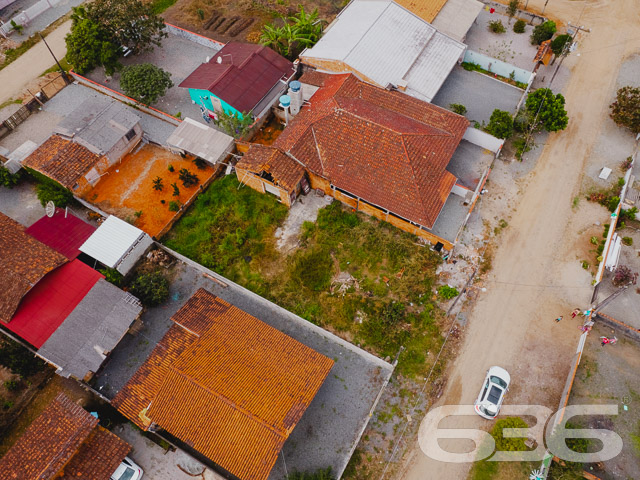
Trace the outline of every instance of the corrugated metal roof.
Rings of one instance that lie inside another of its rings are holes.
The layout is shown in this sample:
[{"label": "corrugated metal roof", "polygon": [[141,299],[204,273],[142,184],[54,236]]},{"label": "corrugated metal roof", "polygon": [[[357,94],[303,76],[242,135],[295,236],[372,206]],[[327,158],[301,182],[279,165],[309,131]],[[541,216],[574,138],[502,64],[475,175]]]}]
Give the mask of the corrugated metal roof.
[{"label": "corrugated metal roof", "polygon": [[220,161],[229,153],[234,143],[233,137],[209,127],[189,118],[185,118],[167,140],[168,145],[179,149],[213,163]]},{"label": "corrugated metal roof", "polygon": [[[432,99],[466,48],[463,44],[439,32],[431,25],[405,8],[390,0],[354,0],[341,13],[315,46],[307,50],[301,55],[302,61],[314,65],[313,58],[341,61],[380,86],[385,87],[389,84],[398,85],[404,78],[419,99]],[[421,65],[417,72],[412,72],[416,65]],[[427,79],[423,76],[428,72]]]},{"label": "corrugated metal roof", "polygon": [[52,217],[44,216],[29,227],[24,231],[29,235],[65,256],[70,260],[74,259],[80,254],[79,247],[95,232],[96,228],[80,219],[70,212],[65,213],[65,210],[57,208]]},{"label": "corrugated metal roof", "polygon": [[132,225],[112,215],[102,223],[91,237],[80,247],[80,251],[99,261],[103,264],[111,268],[115,268],[128,251],[135,245],[141,236],[146,235],[143,231]]},{"label": "corrugated metal roof", "polygon": [[484,5],[480,2],[476,0],[448,0],[435,18],[432,23],[439,31],[448,35],[457,40],[462,42]]}]

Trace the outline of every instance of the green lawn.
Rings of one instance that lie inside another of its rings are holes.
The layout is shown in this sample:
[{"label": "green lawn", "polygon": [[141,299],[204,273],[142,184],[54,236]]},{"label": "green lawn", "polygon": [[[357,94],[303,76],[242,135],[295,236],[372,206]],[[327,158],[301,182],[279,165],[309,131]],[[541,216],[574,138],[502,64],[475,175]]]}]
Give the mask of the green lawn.
[{"label": "green lawn", "polygon": [[[436,303],[433,287],[436,267],[441,258],[428,248],[418,245],[416,237],[363,214],[354,213],[337,201],[320,210],[316,223],[304,223],[302,235],[302,247],[287,257],[275,250],[274,231],[287,215],[287,208],[268,195],[261,194],[239,183],[233,175],[215,182],[205,191],[165,238],[166,245],[289,310],[362,346],[382,357],[394,357],[401,345],[407,348],[400,358],[399,369],[401,373],[418,376],[424,373],[443,341],[438,324],[442,314]],[[339,272],[349,272],[358,282],[340,291],[333,279]]]}]

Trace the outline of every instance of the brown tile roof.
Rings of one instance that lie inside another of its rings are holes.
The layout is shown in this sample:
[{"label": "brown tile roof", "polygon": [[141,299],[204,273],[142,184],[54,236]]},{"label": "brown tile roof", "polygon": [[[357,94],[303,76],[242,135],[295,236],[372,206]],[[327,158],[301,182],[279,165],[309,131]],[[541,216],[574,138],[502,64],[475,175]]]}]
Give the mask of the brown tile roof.
[{"label": "brown tile roof", "polygon": [[56,398],[34,421],[8,452],[0,460],[0,480],[46,480],[54,478],[70,460],[96,427],[98,420],[78,405],[61,393]]},{"label": "brown tile roof", "polygon": [[431,23],[435,18],[448,0],[394,0],[399,4],[408,10],[420,17],[427,22]]},{"label": "brown tile roof", "polygon": [[[329,75],[322,81],[316,71],[310,79],[316,84],[324,84],[311,98],[309,107],[303,108],[272,146],[292,155],[312,172],[330,180],[335,186],[402,217],[429,228],[433,226],[456,180],[446,168],[469,124],[464,117],[396,91],[390,91],[362,82],[352,75]],[[309,74],[305,74],[300,80],[304,83]]]},{"label": "brown tile roof", "polygon": [[24,160],[24,165],[54,180],[69,189],[72,189],[78,180],[82,177],[97,163],[100,157],[81,145],[65,139],[57,135],[53,135]]},{"label": "brown tile roof", "polygon": [[293,159],[280,151],[272,147],[259,144],[252,144],[249,149],[246,155],[238,162],[237,167],[247,170],[258,175],[264,173],[271,174],[273,184],[280,186],[289,192],[293,192],[305,173],[305,168]]},{"label": "brown tile roof", "polygon": [[201,289],[172,317],[175,323],[154,350],[148,359],[111,403],[142,428],[148,428],[151,421],[192,447],[240,479],[258,480],[267,478],[284,443],[317,392],[333,365],[333,361],[309,348],[205,290]]},{"label": "brown tile roof", "polygon": [[114,472],[131,449],[130,445],[104,428],[97,426],[65,467],[59,479],[62,480],[109,480]]},{"label": "brown tile roof", "polygon": [[25,228],[4,214],[0,213],[0,289],[2,293],[0,301],[0,321],[6,323],[10,321],[24,295],[43,277],[52,270],[65,263],[67,259],[62,255],[25,233]]}]

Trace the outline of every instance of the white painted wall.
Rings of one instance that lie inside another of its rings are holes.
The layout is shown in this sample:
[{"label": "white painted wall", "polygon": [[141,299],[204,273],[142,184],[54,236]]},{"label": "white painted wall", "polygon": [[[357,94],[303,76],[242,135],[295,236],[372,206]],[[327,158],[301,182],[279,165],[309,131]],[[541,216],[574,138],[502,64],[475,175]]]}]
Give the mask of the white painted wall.
[{"label": "white painted wall", "polygon": [[473,144],[491,151],[492,152],[497,153],[502,147],[504,143],[504,139],[499,139],[487,133],[472,127],[469,127],[463,136],[463,139]]},{"label": "white painted wall", "polygon": [[126,275],[133,267],[138,260],[147,250],[154,243],[152,239],[148,234],[144,234],[138,244],[127,253],[116,267],[116,270],[122,274],[122,275]]}]

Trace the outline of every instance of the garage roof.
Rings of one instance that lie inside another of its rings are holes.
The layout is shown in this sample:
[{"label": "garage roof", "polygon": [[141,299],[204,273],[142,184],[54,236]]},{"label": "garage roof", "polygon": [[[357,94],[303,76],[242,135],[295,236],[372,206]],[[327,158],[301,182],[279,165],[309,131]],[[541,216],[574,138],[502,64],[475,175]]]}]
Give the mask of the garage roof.
[{"label": "garage roof", "polygon": [[476,0],[448,0],[435,18],[431,23],[440,31],[459,41],[464,41],[467,33],[473,24],[484,5],[480,2]]},{"label": "garage roof", "polygon": [[135,245],[145,233],[136,227],[112,215],[107,218],[89,238],[80,246],[79,250],[100,262],[110,268],[115,268],[125,256]]},{"label": "garage roof", "polygon": [[223,160],[233,147],[234,143],[233,137],[205,125],[190,118],[185,118],[167,140],[167,145],[174,147],[213,163]]}]

